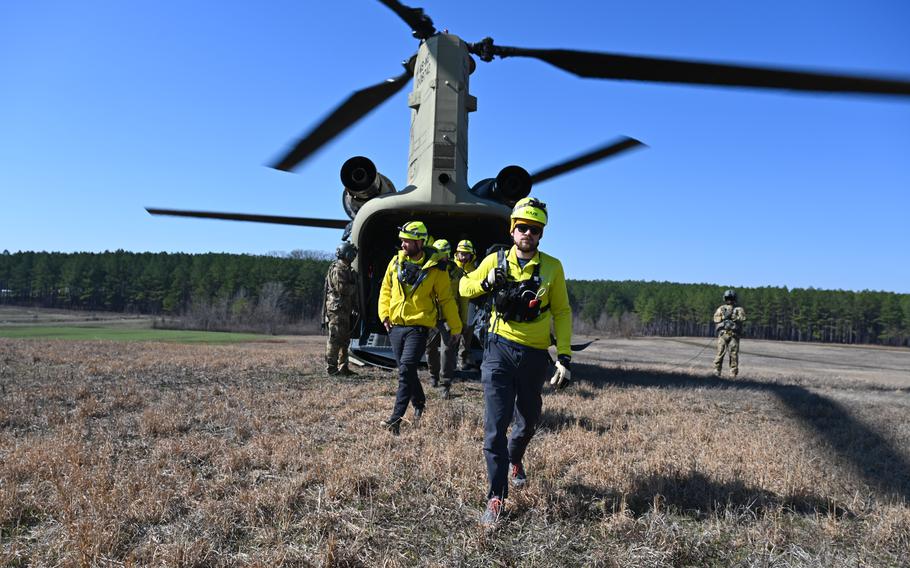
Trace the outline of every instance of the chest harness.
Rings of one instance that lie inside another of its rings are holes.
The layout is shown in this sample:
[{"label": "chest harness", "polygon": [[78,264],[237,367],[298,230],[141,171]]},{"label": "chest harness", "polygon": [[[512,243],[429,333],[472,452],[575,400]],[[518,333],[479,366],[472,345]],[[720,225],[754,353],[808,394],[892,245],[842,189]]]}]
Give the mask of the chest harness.
[{"label": "chest harness", "polygon": [[540,263],[535,264],[531,278],[519,281],[510,278],[506,255],[506,251],[500,250],[497,254],[497,265],[496,270],[501,270],[507,279],[505,285],[494,292],[493,301],[498,317],[507,321],[524,322],[535,320],[543,313],[549,309],[549,303],[542,307],[540,297],[545,290],[541,288]]},{"label": "chest harness", "polygon": [[[428,276],[428,270],[419,265],[409,262],[400,262],[400,258],[396,256],[394,260],[394,266],[398,280],[404,291],[406,296],[412,294],[420,284]],[[436,267],[440,267],[438,264]]]},{"label": "chest harness", "polygon": [[726,305],[721,307],[721,309],[723,320],[716,325],[716,331],[729,331],[738,334],[741,332],[741,322],[733,320],[732,318],[735,312],[735,307]]}]

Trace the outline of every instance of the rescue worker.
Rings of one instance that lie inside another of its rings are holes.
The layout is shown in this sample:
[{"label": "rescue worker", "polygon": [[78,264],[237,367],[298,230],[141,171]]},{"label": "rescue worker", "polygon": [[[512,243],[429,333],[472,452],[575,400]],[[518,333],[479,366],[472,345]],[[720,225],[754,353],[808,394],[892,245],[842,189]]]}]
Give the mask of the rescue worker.
[{"label": "rescue worker", "polygon": [[410,221],[400,228],[401,250],[390,261],[383,277],[378,304],[378,315],[388,333],[398,368],[399,383],[395,402],[391,416],[381,423],[396,436],[409,403],[414,406],[414,420],[419,420],[423,413],[425,405],[425,395],[419,379],[417,367],[426,348],[429,329],[437,325],[437,313],[441,312],[451,331],[452,341],[456,341],[462,329],[447,270],[439,262],[439,257],[425,251],[429,237],[426,227],[421,221]]},{"label": "rescue worker", "polygon": [[[463,297],[459,294],[458,298],[459,304],[459,314],[463,324],[463,328],[460,342],[463,346],[461,350],[460,365],[463,371],[473,370],[477,368],[471,348],[474,328],[470,324],[471,320],[470,316],[471,304],[469,299]],[[476,255],[474,244],[469,240],[461,240],[456,247],[455,258],[455,265],[461,271],[458,275],[458,282],[465,275],[476,269],[475,259]]]},{"label": "rescue worker", "polygon": [[[426,355],[432,388],[440,387],[440,369],[442,372],[441,395],[443,399],[449,399],[452,381],[454,377],[458,342],[451,341],[449,330],[446,329],[442,312],[437,313],[437,325],[429,329]],[[460,270],[450,259],[451,247],[448,241],[444,239],[440,239],[433,242],[432,247],[435,251],[439,265],[447,271],[455,304],[460,307],[460,299],[458,295],[458,281],[460,277],[456,271]],[[464,319],[459,311],[459,318],[464,327]],[[440,362],[440,348],[442,348],[442,356]]]},{"label": "rescue worker", "polygon": [[343,242],[336,248],[336,259],[330,265],[325,278],[323,312],[323,324],[328,332],[325,356],[327,375],[339,374],[349,376],[357,374],[349,369],[348,349],[352,327],[357,307],[356,288],[356,277],[351,265],[357,254],[356,246],[348,242]]},{"label": "rescue worker", "polygon": [[[563,268],[559,260],[537,250],[548,218],[545,204],[531,197],[517,201],[511,214],[510,232],[514,244],[509,250],[488,255],[475,270],[462,279],[459,286],[462,297],[473,298],[489,292],[493,295],[493,311],[481,369],[481,376],[484,392],[484,448],[489,484],[486,507],[480,522],[487,528],[494,528],[503,512],[509,481],[518,488],[528,483],[523,461],[527,446],[533,435],[542,411],[542,387],[551,364],[548,348],[551,344],[551,322],[555,331],[558,359],[551,383],[560,389],[570,381],[571,341],[572,318]],[[514,418],[514,423],[509,440],[506,433]]]},{"label": "rescue worker", "polygon": [[716,330],[718,334],[716,355],[714,359],[714,375],[720,378],[725,351],[729,353],[729,367],[733,378],[738,375],[738,361],[740,337],[742,332],[742,323],[747,319],[743,308],[736,305],[737,297],[733,290],[727,290],[723,296],[724,304],[718,307],[713,316]]}]

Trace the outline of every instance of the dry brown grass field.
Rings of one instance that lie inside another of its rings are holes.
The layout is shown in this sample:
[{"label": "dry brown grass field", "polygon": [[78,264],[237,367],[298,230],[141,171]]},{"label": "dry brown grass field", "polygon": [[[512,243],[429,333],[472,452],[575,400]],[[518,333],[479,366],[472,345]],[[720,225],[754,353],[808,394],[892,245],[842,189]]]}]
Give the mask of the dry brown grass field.
[{"label": "dry brown grass field", "polygon": [[456,382],[452,401],[429,393],[427,414],[420,424],[407,423],[398,438],[376,427],[390,410],[396,381],[388,371],[364,370],[353,379],[325,378],[321,373],[321,337],[228,345],[0,340],[0,565],[13,566],[705,566],[908,566],[910,559],[910,351],[744,341],[740,380],[716,379],[708,374],[712,348],[700,352],[704,339],[603,340],[575,359],[575,383],[565,391],[545,393],[543,422],[526,456],[529,486],[510,495],[509,512],[496,532],[486,533],[476,524],[487,491],[482,453],[481,390],[478,381]]}]

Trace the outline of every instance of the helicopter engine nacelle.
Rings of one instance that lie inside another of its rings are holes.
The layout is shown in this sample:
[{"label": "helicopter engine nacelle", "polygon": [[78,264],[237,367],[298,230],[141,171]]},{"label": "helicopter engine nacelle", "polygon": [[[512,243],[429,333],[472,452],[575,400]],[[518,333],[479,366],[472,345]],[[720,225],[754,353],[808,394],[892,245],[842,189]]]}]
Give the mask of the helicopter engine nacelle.
[{"label": "helicopter engine nacelle", "polygon": [[498,201],[511,207],[518,201],[530,194],[532,183],[530,174],[525,169],[515,165],[504,167],[495,178],[487,178],[476,183],[471,189],[471,193],[483,198]]},{"label": "helicopter engine nacelle", "polygon": [[361,156],[357,156],[349,159],[343,164],[340,173],[341,181],[344,187],[343,200],[343,207],[352,220],[360,208],[369,200],[380,195],[394,193],[396,189],[389,179],[377,171],[375,164],[368,158]]}]

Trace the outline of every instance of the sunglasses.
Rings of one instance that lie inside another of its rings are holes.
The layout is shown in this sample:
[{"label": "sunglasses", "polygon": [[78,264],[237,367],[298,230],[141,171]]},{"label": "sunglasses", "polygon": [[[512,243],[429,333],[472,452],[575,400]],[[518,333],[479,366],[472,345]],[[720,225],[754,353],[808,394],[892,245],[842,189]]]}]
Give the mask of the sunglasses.
[{"label": "sunglasses", "polygon": [[529,233],[534,236],[538,236],[541,234],[542,228],[526,224],[515,224],[515,229],[522,233]]}]

